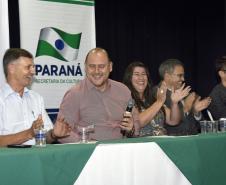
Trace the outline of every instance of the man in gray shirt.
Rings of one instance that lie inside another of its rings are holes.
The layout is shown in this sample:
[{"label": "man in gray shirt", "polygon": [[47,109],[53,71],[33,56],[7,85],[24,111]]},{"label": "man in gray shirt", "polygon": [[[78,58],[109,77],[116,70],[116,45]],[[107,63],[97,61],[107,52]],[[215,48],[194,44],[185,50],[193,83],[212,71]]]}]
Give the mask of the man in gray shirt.
[{"label": "man in gray shirt", "polygon": [[[165,128],[167,129],[167,133],[170,135],[193,135],[198,133],[199,131],[199,123],[198,121],[202,118],[201,111],[208,107],[210,103],[211,99],[208,97],[201,100],[199,96],[197,96],[194,92],[192,93],[191,93],[178,104],[181,112],[182,121],[178,125],[174,126],[168,125],[166,123]],[[184,81],[184,67],[182,62],[181,62],[177,59],[168,59],[161,64],[159,68],[159,73],[161,78],[165,83],[168,89],[167,91],[165,105],[170,108],[171,102],[170,97],[172,91],[177,89],[181,87],[183,85]]]},{"label": "man in gray shirt", "polygon": [[61,142],[73,142],[79,140],[78,129],[78,125],[83,126],[87,126],[93,124],[95,125],[95,131],[89,136],[93,139],[96,140],[119,139],[123,137],[123,133],[131,136],[139,133],[139,119],[137,110],[135,109],[125,117],[124,115],[129,99],[131,99],[131,93],[125,85],[119,82],[109,79],[109,75],[112,70],[112,63],[109,58],[108,53],[103,48],[93,48],[87,55],[85,62],[85,66],[86,78],[71,88],[65,95],[61,104],[58,116],[63,116],[72,128],[72,132],[69,137],[62,139]]}]

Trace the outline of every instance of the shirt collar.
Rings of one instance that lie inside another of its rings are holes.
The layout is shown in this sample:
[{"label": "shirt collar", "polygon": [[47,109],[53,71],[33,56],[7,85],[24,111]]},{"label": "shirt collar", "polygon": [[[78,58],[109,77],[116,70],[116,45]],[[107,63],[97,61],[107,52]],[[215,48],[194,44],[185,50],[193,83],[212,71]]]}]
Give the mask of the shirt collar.
[{"label": "shirt collar", "polygon": [[[4,99],[13,94],[17,94],[15,93],[19,94],[13,90],[11,86],[7,83],[4,85],[3,92]],[[24,89],[24,94],[30,93],[29,92],[29,90],[26,86]]]},{"label": "shirt collar", "polygon": [[[93,84],[93,82],[92,84],[88,78],[86,78],[86,82],[88,90],[95,89],[99,91]],[[111,86],[111,81],[112,80],[108,79],[107,89],[106,87],[105,91],[108,90]]]}]

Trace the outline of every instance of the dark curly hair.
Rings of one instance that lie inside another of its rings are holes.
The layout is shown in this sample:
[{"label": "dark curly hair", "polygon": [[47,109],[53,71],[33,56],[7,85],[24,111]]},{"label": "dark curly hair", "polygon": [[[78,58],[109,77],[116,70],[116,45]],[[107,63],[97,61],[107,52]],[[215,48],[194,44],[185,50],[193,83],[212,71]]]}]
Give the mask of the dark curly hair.
[{"label": "dark curly hair", "polygon": [[[135,61],[135,62],[130,63],[127,67],[125,71],[123,79],[123,83],[130,89],[132,97],[135,101],[136,107],[137,107],[139,112],[141,112],[142,108],[142,107],[146,109],[146,108],[150,106],[151,103],[153,103],[154,99],[151,92],[151,86],[152,84],[150,78],[150,74],[148,69],[145,65],[145,64],[139,61]],[[140,98],[138,91],[136,90],[132,84],[132,78],[133,72],[135,67],[140,67],[144,68],[147,76],[148,80],[147,86],[144,92],[145,103]]]}]

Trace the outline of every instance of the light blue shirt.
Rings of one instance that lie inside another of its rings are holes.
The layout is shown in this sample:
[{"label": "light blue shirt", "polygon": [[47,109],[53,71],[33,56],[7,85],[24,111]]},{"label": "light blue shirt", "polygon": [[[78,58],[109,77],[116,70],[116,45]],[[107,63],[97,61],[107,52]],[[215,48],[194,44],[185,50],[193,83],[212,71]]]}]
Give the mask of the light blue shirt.
[{"label": "light blue shirt", "polygon": [[[0,134],[3,135],[12,134],[20,132],[30,128],[31,127],[33,122],[37,119],[39,115],[42,115],[42,118],[44,122],[44,127],[47,131],[53,128],[53,125],[45,110],[43,97],[37,93],[27,88],[24,89],[24,92],[22,97],[9,86],[9,84],[6,84],[0,91]],[[36,140],[32,139],[24,143],[25,144],[34,145]]]}]

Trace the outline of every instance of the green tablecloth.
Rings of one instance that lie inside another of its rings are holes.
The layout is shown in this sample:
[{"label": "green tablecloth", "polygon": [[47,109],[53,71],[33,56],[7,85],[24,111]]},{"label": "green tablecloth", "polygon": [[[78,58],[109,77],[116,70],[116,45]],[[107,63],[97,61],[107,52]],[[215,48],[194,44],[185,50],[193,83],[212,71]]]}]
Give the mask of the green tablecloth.
[{"label": "green tablecloth", "polygon": [[123,140],[119,140],[102,142],[100,143],[110,143],[129,142],[133,143],[142,142],[156,142],[162,149],[193,185],[225,185],[226,183],[226,133],[219,133],[217,134],[211,134],[191,136],[177,137],[166,137],[168,138],[160,137],[155,137],[135,138]]},{"label": "green tablecloth", "polygon": [[0,151],[0,184],[7,185],[14,185],[12,184],[23,185],[72,185],[75,181],[95,148],[98,144],[123,143],[156,142],[188,179],[193,185],[226,185],[226,178],[223,176],[226,175],[226,134],[220,134],[212,134],[196,136],[184,137],[154,138],[149,137],[145,138],[136,138],[99,142],[96,144],[49,145],[45,148],[31,148],[23,149],[1,148]]},{"label": "green tablecloth", "polygon": [[195,137],[181,138],[174,142],[173,140],[166,141],[162,140],[156,141],[158,144],[181,171],[193,185],[225,185],[226,183],[226,134],[219,134],[217,135],[203,135]]},{"label": "green tablecloth", "polygon": [[95,148],[95,144],[76,144],[72,145],[71,144],[67,145],[49,145],[45,148],[21,148],[17,149],[11,148],[0,148],[0,184],[3,185],[61,185],[72,185],[75,181]]}]

